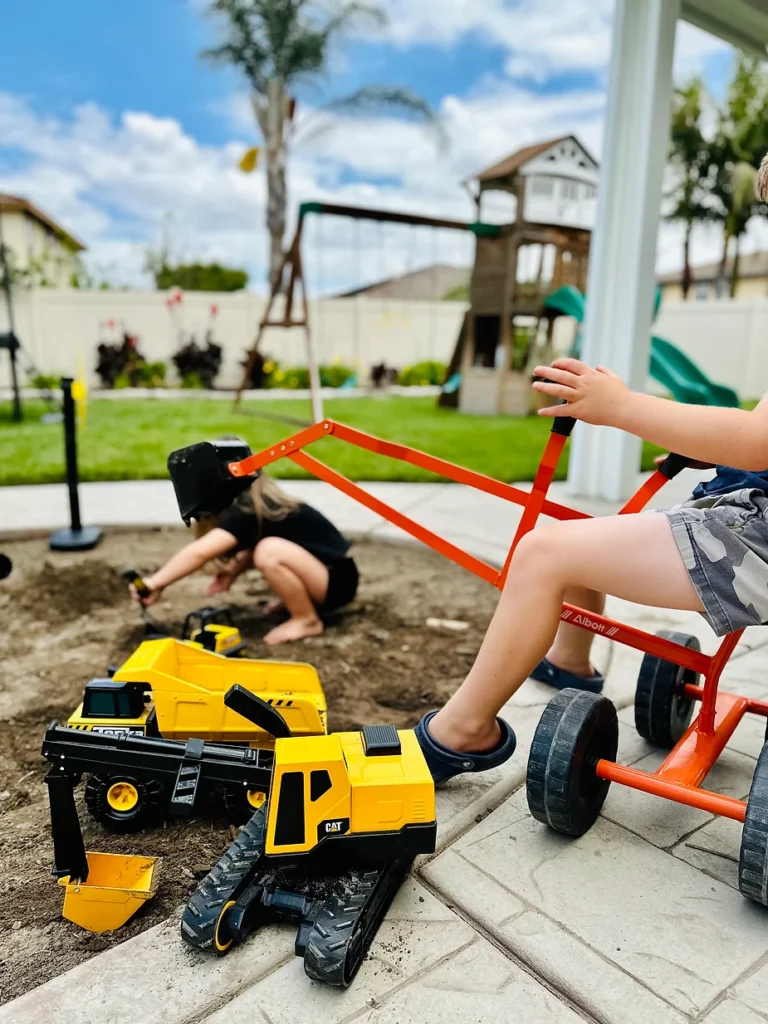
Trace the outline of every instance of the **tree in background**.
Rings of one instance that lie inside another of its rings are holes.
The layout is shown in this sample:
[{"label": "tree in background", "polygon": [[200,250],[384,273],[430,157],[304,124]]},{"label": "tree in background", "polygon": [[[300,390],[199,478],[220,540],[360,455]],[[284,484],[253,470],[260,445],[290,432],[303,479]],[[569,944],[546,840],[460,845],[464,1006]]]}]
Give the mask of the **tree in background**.
[{"label": "tree in background", "polygon": [[765,214],[766,208],[757,202],[755,192],[757,169],[768,146],[768,72],[760,59],[739,53],[736,67],[724,104],[719,113],[717,129],[711,145],[713,176],[712,193],[719,207],[717,214],[723,225],[723,247],[717,286],[722,295],[727,275],[727,262],[732,239],[734,248],[729,293],[733,299],[738,288],[740,243],[752,216]]},{"label": "tree in background", "polygon": [[[327,71],[330,51],[334,42],[362,18],[383,27],[386,20],[384,12],[376,3],[357,0],[339,0],[330,6],[320,0],[209,0],[208,10],[220,20],[223,42],[204,51],[203,56],[214,63],[233,66],[244,76],[250,89],[253,111],[264,141],[267,182],[267,208],[266,223],[270,241],[269,262],[271,283],[275,281],[282,262],[287,208],[286,172],[289,142],[297,142],[301,131],[311,125],[311,116],[298,125],[295,118],[297,88],[320,79]],[[377,111],[397,109],[417,117],[434,127],[436,120],[427,102],[408,90],[378,85],[371,85],[324,105],[324,110]]]},{"label": "tree in background", "polygon": [[162,291],[175,287],[187,291],[234,292],[244,289],[248,281],[248,273],[241,269],[224,267],[216,263],[210,264],[191,263],[174,266],[163,264],[153,271],[156,287]]},{"label": "tree in background", "polygon": [[712,217],[711,206],[706,205],[711,184],[709,176],[711,158],[710,145],[703,132],[702,121],[708,97],[701,78],[694,78],[684,86],[675,89],[673,97],[669,162],[675,184],[667,195],[673,206],[666,215],[668,221],[680,222],[684,225],[683,266],[681,284],[683,300],[687,298],[692,280],[690,261],[690,244],[694,223],[705,221]]}]

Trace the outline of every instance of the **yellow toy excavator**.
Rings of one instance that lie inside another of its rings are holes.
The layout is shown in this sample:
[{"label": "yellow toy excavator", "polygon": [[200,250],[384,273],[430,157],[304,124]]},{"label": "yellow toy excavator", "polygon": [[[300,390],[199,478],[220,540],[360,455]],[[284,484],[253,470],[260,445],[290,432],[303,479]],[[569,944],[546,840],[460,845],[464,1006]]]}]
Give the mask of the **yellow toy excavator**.
[{"label": "yellow toy excavator", "polygon": [[[70,728],[117,738],[129,734],[155,739],[198,740],[249,746],[263,752],[262,761],[271,755],[275,736],[229,709],[223,697],[235,683],[279,710],[290,735],[301,737],[326,733],[326,700],[316,670],[308,664],[267,660],[229,659],[193,643],[169,638],[144,641],[110,679],[96,679],[86,684],[83,701],[66,722]],[[134,831],[159,820],[166,813],[171,794],[166,778],[152,772],[153,759],[146,757],[139,772],[127,773],[123,765],[107,766],[96,760],[97,748],[93,745],[94,758],[86,781],[85,802],[91,815],[113,831]],[[231,821],[244,822],[265,800],[264,790],[228,786],[223,789],[224,806]],[[80,754],[87,761],[87,744],[84,737]]]},{"label": "yellow toy excavator", "polygon": [[[182,936],[191,946],[222,954],[261,925],[277,919],[298,925],[295,950],[304,959],[305,971],[311,978],[344,988],[352,981],[387,909],[416,855],[434,851],[436,834],[434,782],[413,731],[375,725],[356,732],[277,740],[268,804],[259,809],[209,874],[200,882],[182,916]],[[229,706],[256,720],[262,711],[248,694],[237,689],[226,697]],[[281,717],[275,709],[270,709],[273,723]],[[268,727],[279,731],[279,722]]]}]

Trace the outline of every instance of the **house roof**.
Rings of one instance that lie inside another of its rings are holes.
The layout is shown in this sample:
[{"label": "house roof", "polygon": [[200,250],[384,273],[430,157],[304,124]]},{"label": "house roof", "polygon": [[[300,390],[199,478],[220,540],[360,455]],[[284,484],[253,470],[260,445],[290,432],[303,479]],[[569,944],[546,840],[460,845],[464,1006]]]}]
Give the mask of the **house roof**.
[{"label": "house roof", "polygon": [[481,171],[466,181],[475,180],[481,183],[488,181],[511,176],[525,164],[553,147],[567,140],[574,140],[596,166],[598,164],[576,136],[572,134],[568,134],[550,139],[521,148],[495,164]]},{"label": "house roof", "polygon": [[[768,250],[762,250],[757,252],[742,254],[739,259],[739,278],[768,277]],[[710,282],[717,279],[720,273],[720,261],[696,265],[691,267],[693,282]],[[657,279],[660,284],[671,284],[680,283],[682,278],[682,268],[674,271],[658,274]],[[733,265],[733,259],[728,259],[726,266],[726,277],[730,276]]]},{"label": "house roof", "polygon": [[67,245],[75,251],[82,251],[87,247],[74,236],[24,197],[4,193],[0,193],[0,213],[7,212],[16,212],[25,213],[48,228]]},{"label": "house roof", "polygon": [[376,282],[339,294],[336,298],[345,298],[357,296],[403,300],[441,301],[450,291],[469,284],[471,269],[448,264],[435,264]]}]

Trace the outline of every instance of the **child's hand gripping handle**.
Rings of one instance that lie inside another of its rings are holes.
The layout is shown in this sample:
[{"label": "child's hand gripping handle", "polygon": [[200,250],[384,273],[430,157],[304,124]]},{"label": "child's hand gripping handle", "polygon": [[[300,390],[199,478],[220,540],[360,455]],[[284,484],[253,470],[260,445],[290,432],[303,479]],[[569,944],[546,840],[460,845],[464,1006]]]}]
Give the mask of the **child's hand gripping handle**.
[{"label": "child's hand gripping handle", "polygon": [[139,573],[133,569],[124,569],[120,575],[128,583],[133,585],[142,603],[151,596],[152,591],[145,583]]}]

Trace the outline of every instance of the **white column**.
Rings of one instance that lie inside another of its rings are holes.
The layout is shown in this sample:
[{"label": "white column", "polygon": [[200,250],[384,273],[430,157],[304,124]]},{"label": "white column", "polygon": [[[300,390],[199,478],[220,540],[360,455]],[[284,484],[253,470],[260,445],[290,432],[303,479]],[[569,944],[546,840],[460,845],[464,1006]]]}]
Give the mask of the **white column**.
[{"label": "white column", "polygon": [[[596,224],[591,246],[582,357],[589,365],[603,364],[621,375],[634,390],[644,390],[648,372],[656,242],[669,133],[673,55],[676,24],[680,11],[680,0],[617,0],[616,4]],[[617,501],[632,493],[640,455],[640,440],[612,429],[578,424],[573,434],[568,486],[570,493]]]}]

